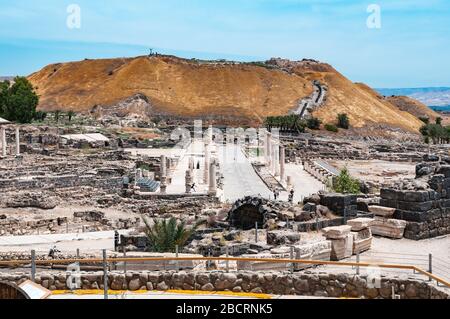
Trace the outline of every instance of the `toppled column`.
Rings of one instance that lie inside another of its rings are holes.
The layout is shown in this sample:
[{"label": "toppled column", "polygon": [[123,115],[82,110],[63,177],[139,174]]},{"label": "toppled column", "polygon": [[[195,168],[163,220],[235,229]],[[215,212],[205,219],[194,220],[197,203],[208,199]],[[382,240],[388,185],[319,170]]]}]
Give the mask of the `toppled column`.
[{"label": "toppled column", "polygon": [[7,154],[6,149],[7,145],[6,138],[6,133],[5,128],[2,127],[1,130],[1,134],[2,150],[2,156],[5,157],[6,157]]},{"label": "toppled column", "polygon": [[285,178],[285,148],[284,146],[280,146],[280,153],[279,151],[280,157],[280,178],[281,182],[283,182]]},{"label": "toppled column", "polygon": [[212,161],[210,165],[209,175],[210,173],[209,180],[209,195],[211,195],[215,196],[217,193],[217,182],[216,169],[216,165],[215,161]]},{"label": "toppled column", "polygon": [[16,143],[16,156],[20,156],[20,132],[18,127],[17,126],[15,131]]}]

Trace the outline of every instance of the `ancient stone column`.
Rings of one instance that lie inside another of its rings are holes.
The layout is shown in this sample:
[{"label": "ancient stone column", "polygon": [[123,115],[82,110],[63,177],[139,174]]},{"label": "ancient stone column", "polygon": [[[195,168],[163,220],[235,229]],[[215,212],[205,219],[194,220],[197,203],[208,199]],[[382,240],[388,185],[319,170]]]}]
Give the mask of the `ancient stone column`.
[{"label": "ancient stone column", "polygon": [[208,184],[209,180],[210,159],[210,153],[209,144],[206,143],[205,146],[205,152],[204,156],[205,160],[204,165],[204,184]]},{"label": "ancient stone column", "polygon": [[280,180],[283,182],[285,178],[285,148],[284,146],[280,146],[279,154],[280,156]]},{"label": "ancient stone column", "polygon": [[194,159],[191,157],[189,159],[189,167],[188,167],[191,172],[193,172],[193,171],[195,167]]},{"label": "ancient stone column", "polygon": [[275,154],[274,152],[275,160],[275,167],[274,176],[276,176],[276,177],[280,176],[280,146],[278,142],[275,146]]},{"label": "ancient stone column", "polygon": [[270,134],[271,133],[267,132],[266,137],[266,164],[269,170],[270,170],[271,164],[271,145]]},{"label": "ancient stone column", "polygon": [[166,176],[162,176],[161,178],[160,185],[160,194],[166,194],[167,188],[167,178]]},{"label": "ancient stone column", "polygon": [[2,150],[2,156],[5,157],[6,157],[7,154],[6,149],[7,145],[6,138],[6,133],[5,128],[2,127],[1,130],[1,134]]},{"label": "ancient stone column", "polygon": [[211,195],[216,195],[217,193],[217,185],[216,166],[215,161],[212,161],[210,165],[210,169],[209,172],[210,176],[209,181],[209,192],[207,192]]},{"label": "ancient stone column", "polygon": [[138,169],[136,170],[136,174],[135,176],[136,182],[141,179],[143,178],[143,174],[142,169]]},{"label": "ancient stone column", "polygon": [[166,156],[164,155],[162,155],[160,159],[161,163],[160,170],[161,177],[166,177],[167,175],[167,163]]},{"label": "ancient stone column", "polygon": [[16,127],[15,135],[16,137],[16,156],[20,156],[20,132],[18,127]]},{"label": "ancient stone column", "polygon": [[191,189],[193,182],[192,171],[187,169],[185,177],[186,194],[187,194],[191,193]]},{"label": "ancient stone column", "polygon": [[292,178],[291,176],[287,176],[287,190],[289,191],[291,190],[293,186],[292,182]]}]

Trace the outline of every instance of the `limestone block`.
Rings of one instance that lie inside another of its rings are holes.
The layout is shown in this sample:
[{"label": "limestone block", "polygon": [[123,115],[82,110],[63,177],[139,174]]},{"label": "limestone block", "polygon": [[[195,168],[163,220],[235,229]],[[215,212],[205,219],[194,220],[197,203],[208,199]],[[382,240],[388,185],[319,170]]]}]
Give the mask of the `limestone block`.
[{"label": "limestone block", "polygon": [[352,226],[346,225],[341,225],[343,226],[330,227],[324,228],[322,231],[327,239],[343,239],[347,238],[347,237],[350,232],[352,228]]},{"label": "limestone block", "polygon": [[399,239],[403,238],[404,232],[407,222],[402,220],[382,218],[383,217],[376,217],[372,223],[370,227],[373,234],[384,237]]},{"label": "limestone block", "polygon": [[[328,240],[296,246],[294,246],[295,252],[295,259],[308,260],[327,261],[331,260],[331,255],[332,245],[331,241]],[[305,264],[296,264],[295,267],[296,270],[300,270],[312,267],[315,265]]]},{"label": "limestone block", "polygon": [[374,215],[389,218],[387,217],[392,217],[396,209],[394,208],[385,207],[381,206],[369,206],[369,211],[374,214]]},{"label": "limestone block", "polygon": [[368,228],[374,220],[375,219],[369,218],[355,218],[357,219],[349,220],[346,224],[352,226],[351,231],[356,232],[363,230]]},{"label": "limestone block", "polygon": [[350,234],[347,234],[345,238],[339,239],[332,239],[331,242],[332,247],[331,254],[331,260],[338,261],[347,258],[351,257],[353,253],[353,235],[349,233]]},{"label": "limestone block", "polygon": [[353,254],[357,254],[368,250],[371,248],[372,240],[373,239],[371,230],[369,227],[365,229],[358,232],[352,232],[353,238]]}]

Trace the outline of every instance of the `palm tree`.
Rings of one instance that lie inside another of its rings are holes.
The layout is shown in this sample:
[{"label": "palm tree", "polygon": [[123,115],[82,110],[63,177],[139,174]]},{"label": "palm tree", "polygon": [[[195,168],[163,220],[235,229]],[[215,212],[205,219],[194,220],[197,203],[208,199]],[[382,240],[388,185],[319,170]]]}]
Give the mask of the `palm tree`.
[{"label": "palm tree", "polygon": [[199,223],[195,224],[192,228],[188,229],[184,222],[178,222],[176,218],[165,219],[161,220],[155,220],[152,226],[147,219],[143,218],[146,228],[145,232],[150,243],[150,251],[163,253],[166,252],[175,252],[177,245],[180,249],[183,247],[199,225]]}]

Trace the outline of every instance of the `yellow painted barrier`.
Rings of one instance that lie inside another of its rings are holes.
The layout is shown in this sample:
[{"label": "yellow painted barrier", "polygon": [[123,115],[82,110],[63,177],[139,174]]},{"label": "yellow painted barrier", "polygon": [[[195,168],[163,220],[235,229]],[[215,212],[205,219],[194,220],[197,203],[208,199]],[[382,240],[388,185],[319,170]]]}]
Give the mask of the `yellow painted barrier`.
[{"label": "yellow painted barrier", "polygon": [[[118,295],[129,294],[140,295],[147,294],[152,292],[159,293],[179,294],[188,295],[205,295],[212,296],[216,295],[220,296],[241,297],[263,299],[270,299],[273,297],[269,294],[247,293],[241,293],[222,291],[213,291],[209,292],[205,291],[181,290],[169,290],[161,292],[162,291],[155,291],[139,290],[135,291],[117,290],[108,290],[108,295]],[[75,295],[79,296],[100,295],[104,294],[103,290],[56,290],[52,291],[52,295]]]}]

